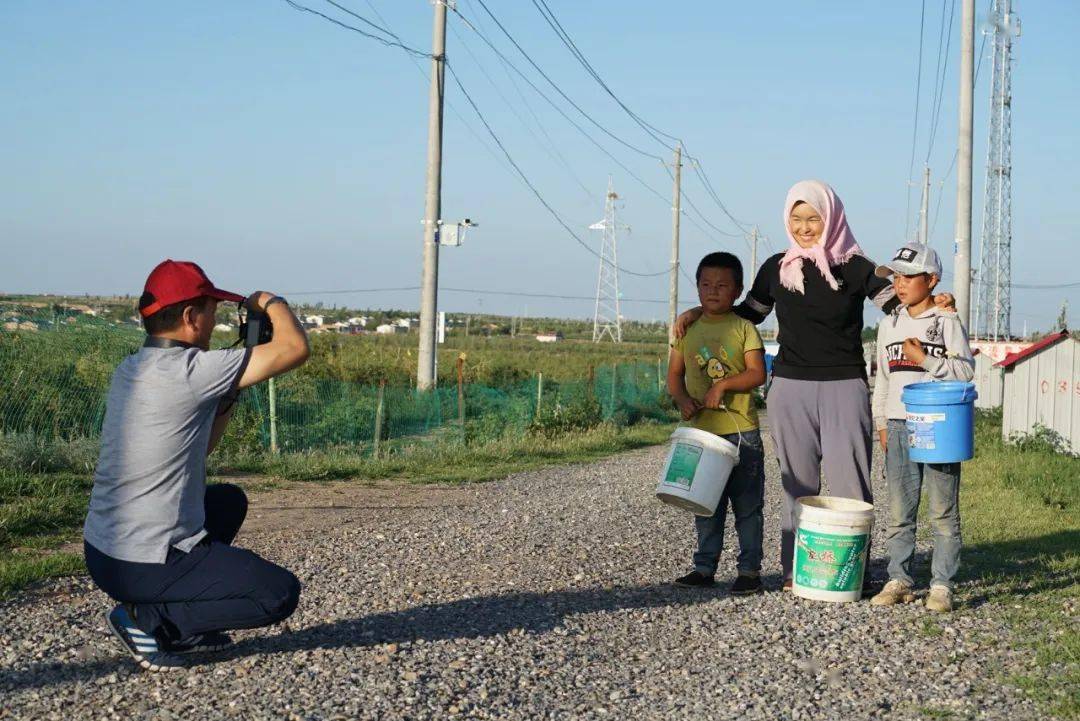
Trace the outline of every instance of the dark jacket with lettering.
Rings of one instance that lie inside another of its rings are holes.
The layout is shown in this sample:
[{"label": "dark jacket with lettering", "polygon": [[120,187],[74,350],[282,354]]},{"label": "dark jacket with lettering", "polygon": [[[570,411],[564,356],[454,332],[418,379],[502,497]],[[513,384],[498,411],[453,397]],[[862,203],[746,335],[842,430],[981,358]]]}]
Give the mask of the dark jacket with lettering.
[{"label": "dark jacket with lettering", "polygon": [[[906,306],[902,306],[881,321],[878,327],[877,346],[878,369],[873,392],[872,408],[876,429],[885,428],[888,420],[902,420],[906,418],[905,407],[901,399],[902,389],[909,384],[937,380],[953,380],[970,381],[974,375],[974,362],[966,332],[957,314],[934,307],[913,319]],[[921,365],[912,363],[904,356],[902,348],[906,338],[914,338],[920,341],[927,356]]]},{"label": "dark jacket with lettering", "polygon": [[805,294],[787,289],[780,283],[779,270],[783,252],[769,258],[763,263],[745,300],[734,309],[737,314],[758,325],[775,309],[777,314],[779,353],[773,364],[773,375],[777,377],[818,381],[845,380],[866,377],[862,338],[864,302],[868,299],[887,314],[899,305],[890,281],[875,276],[875,263],[862,256],[855,256],[841,265],[832,267],[831,271],[840,288],[833,290],[816,266],[807,260],[803,262]]}]

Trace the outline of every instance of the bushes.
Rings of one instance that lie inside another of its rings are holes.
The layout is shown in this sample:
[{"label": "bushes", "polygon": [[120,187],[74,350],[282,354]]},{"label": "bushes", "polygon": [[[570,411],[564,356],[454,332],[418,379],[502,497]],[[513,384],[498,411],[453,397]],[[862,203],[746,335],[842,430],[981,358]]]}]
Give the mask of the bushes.
[{"label": "bushes", "polygon": [[1031,433],[1014,432],[1009,437],[1008,442],[1021,452],[1034,453],[1070,454],[1072,450],[1068,441],[1058,432],[1041,424],[1036,423]]},{"label": "bushes", "polygon": [[68,439],[58,438],[29,433],[0,434],[0,472],[50,473],[57,472],[92,473],[97,462],[98,446],[98,438],[79,437]]}]

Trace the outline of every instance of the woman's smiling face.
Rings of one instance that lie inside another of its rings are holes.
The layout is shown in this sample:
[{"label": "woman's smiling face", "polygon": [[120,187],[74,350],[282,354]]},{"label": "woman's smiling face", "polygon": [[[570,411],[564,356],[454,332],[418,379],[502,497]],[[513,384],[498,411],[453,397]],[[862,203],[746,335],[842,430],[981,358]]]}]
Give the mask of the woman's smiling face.
[{"label": "woman's smiling face", "polygon": [[824,220],[820,213],[806,202],[799,201],[792,209],[788,219],[788,230],[800,247],[806,249],[811,248],[818,244],[821,240],[824,229]]}]

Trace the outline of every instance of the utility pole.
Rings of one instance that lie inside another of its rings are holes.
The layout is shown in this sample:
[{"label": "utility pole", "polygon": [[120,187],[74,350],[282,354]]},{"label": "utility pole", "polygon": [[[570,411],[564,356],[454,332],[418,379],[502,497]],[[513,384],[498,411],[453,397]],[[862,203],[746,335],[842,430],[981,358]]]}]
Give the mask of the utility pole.
[{"label": "utility pole", "polygon": [[672,213],[672,236],[669,296],[669,342],[674,340],[674,327],[678,312],[679,257],[680,253],[681,185],[681,143],[677,143],[675,151],[673,200]]},{"label": "utility pole", "polygon": [[439,246],[438,227],[441,210],[442,137],[443,125],[446,17],[448,0],[435,0],[429,102],[428,144],[423,249],[423,263],[420,316],[420,337],[418,353],[417,385],[419,390],[429,390],[435,386],[435,353]]},{"label": "utility pole", "polygon": [[[958,314],[961,319],[969,318],[971,279],[972,176],[973,116],[975,5],[975,0],[962,0],[961,42],[959,106],[957,189],[954,259],[954,290]],[[970,331],[975,335],[979,330],[973,327]]]},{"label": "utility pole", "polygon": [[[752,286],[753,280],[756,276],[757,268],[758,231],[758,228],[755,224],[752,229],[751,238],[751,266],[749,276],[749,282]],[[748,281],[744,278],[744,285]]]},{"label": "utility pole", "polygon": [[930,169],[927,165],[924,170],[924,182],[922,196],[922,201],[920,215],[920,235],[919,242],[925,245],[929,245],[928,225],[928,212],[930,193]]}]

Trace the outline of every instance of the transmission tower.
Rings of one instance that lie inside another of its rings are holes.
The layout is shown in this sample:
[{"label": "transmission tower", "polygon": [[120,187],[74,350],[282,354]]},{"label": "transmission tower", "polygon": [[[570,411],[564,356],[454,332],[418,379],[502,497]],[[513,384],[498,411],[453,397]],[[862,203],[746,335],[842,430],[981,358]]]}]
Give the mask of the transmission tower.
[{"label": "transmission tower", "polygon": [[602,234],[599,269],[594,317],[593,342],[599,342],[606,334],[616,343],[622,342],[619,283],[619,272],[617,250],[617,230],[629,230],[629,226],[619,224],[616,219],[616,202],[619,197],[614,191],[612,180],[609,175],[608,188],[605,201],[604,219],[589,226],[589,230],[600,230]]},{"label": "transmission tower", "polygon": [[1020,36],[1020,20],[1012,10],[1012,0],[993,0],[988,33],[992,33],[992,75],[988,147],[980,254],[979,292],[974,332],[978,336],[996,340],[1010,337],[1011,296],[1011,244],[1012,238],[1011,215],[1011,81],[1012,47],[1014,38]]}]

